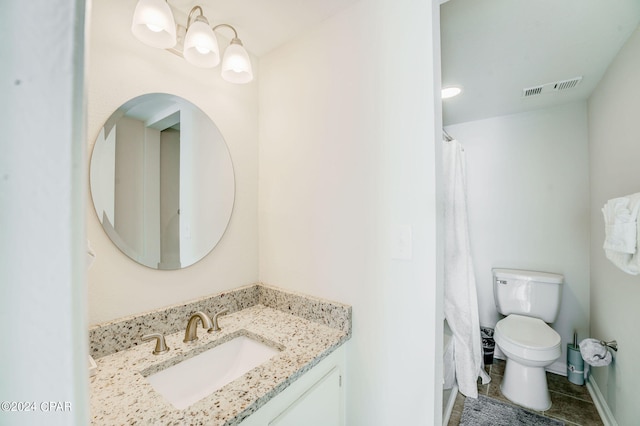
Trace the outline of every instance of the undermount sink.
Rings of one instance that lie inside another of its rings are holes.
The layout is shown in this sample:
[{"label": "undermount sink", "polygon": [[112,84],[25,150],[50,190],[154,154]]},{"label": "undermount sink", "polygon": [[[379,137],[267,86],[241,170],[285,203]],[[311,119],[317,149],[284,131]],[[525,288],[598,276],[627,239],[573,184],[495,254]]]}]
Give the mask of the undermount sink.
[{"label": "undermount sink", "polygon": [[176,408],[183,409],[211,394],[276,355],[279,350],[244,335],[241,335],[156,373],[146,376],[147,380],[155,390]]}]

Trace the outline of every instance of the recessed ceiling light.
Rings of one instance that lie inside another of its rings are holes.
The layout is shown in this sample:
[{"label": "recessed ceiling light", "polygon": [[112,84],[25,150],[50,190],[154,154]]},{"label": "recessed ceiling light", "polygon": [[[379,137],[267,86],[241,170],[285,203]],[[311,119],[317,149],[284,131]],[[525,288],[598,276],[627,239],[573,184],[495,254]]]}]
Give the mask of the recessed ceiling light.
[{"label": "recessed ceiling light", "polygon": [[462,93],[462,88],[458,86],[450,86],[442,89],[441,94],[442,99],[446,99],[454,97]]}]

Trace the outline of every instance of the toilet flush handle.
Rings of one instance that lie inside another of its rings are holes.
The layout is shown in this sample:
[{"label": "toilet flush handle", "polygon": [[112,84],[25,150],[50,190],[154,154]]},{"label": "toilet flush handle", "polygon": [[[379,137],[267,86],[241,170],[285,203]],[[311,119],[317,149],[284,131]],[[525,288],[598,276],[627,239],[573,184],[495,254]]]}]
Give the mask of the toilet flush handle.
[{"label": "toilet flush handle", "polygon": [[497,281],[498,283],[503,285],[507,285],[507,280],[500,280],[498,279]]}]

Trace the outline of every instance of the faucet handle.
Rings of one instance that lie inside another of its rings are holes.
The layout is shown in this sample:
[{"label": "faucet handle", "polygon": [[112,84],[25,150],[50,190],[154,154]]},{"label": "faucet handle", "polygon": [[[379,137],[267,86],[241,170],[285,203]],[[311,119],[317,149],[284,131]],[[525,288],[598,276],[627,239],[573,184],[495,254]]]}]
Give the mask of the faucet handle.
[{"label": "faucet handle", "polygon": [[225,315],[229,312],[227,308],[224,310],[219,312],[214,315],[213,320],[213,327],[208,330],[208,333],[210,333],[221,330],[221,328],[218,321],[219,316]]},{"label": "faucet handle", "polygon": [[154,350],[152,353],[156,355],[169,351],[169,347],[166,344],[164,335],[157,333],[153,333],[142,336],[141,341],[147,341],[151,340],[156,339],[156,345]]}]

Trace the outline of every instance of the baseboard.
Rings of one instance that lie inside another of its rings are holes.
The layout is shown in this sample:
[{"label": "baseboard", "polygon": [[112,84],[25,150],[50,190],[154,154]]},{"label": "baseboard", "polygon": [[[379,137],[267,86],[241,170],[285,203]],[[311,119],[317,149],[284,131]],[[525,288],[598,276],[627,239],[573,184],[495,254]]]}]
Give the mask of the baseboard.
[{"label": "baseboard", "polygon": [[589,375],[586,385],[598,412],[605,426],[619,426],[613,415],[610,409],[595,380],[593,376]]},{"label": "baseboard", "polygon": [[451,392],[444,411],[443,420],[443,426],[444,426],[448,425],[450,418],[455,402],[458,392],[458,388],[457,384],[454,384],[453,389],[452,387]]}]

